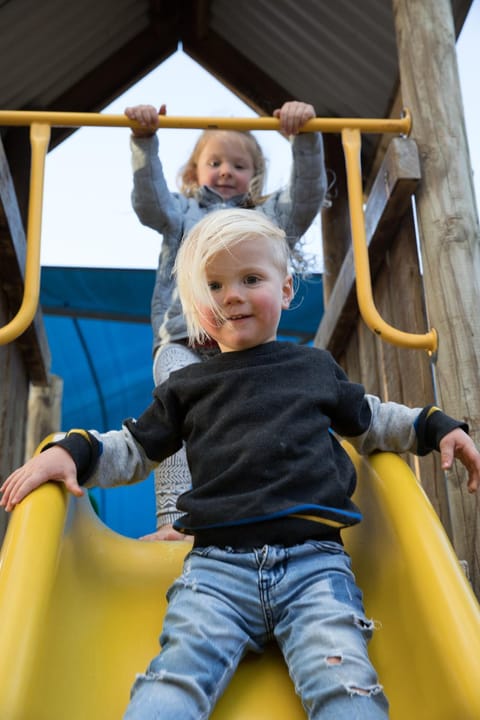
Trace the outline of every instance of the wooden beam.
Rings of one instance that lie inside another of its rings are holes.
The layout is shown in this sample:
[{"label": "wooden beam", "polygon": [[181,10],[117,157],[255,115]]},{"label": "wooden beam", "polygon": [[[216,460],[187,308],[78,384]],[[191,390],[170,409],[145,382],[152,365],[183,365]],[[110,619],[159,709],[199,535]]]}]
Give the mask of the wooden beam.
[{"label": "wooden beam", "polygon": [[[98,112],[154,69],[177,50],[179,38],[177,26],[164,21],[162,25],[155,23],[134,38],[64,93],[55,99],[47,109],[51,111]],[[50,147],[51,150],[73,133],[77,129],[67,128],[52,128]]]},{"label": "wooden beam", "polygon": [[455,31],[457,39],[462,29],[467,16],[472,4],[473,4],[473,0],[452,0],[452,8]]},{"label": "wooden beam", "polygon": [[61,409],[63,393],[63,379],[56,375],[50,375],[49,384],[41,387],[31,385],[29,389],[28,402],[28,417],[26,433],[25,463],[31,458],[39,445],[48,435],[61,431]]},{"label": "wooden beam", "polygon": [[[8,164],[1,141],[0,142],[0,282],[7,305],[6,312],[7,316],[12,318],[18,310],[23,296],[24,286],[24,274],[26,251],[26,241],[24,229]],[[50,365],[50,353],[45,330],[40,310],[38,310],[33,323],[16,341],[22,353],[32,383],[39,384],[47,384]]]},{"label": "wooden beam", "polygon": [[327,195],[327,205],[322,208],[321,217],[323,254],[323,276],[324,306],[327,306],[340,272],[344,260],[351,245],[351,238],[344,152],[343,151],[340,134],[324,134],[325,165],[327,169],[327,177],[332,186]]},{"label": "wooden beam", "polygon": [[192,27],[185,30],[182,39],[184,51],[249,106],[261,115],[270,115],[287,100],[294,99],[289,92],[216,33],[210,30],[199,37]]},{"label": "wooden beam", "polygon": [[[394,236],[394,232],[403,217],[420,178],[420,165],[416,145],[412,140],[398,137],[392,139],[373,185],[365,210],[366,235],[369,251],[372,281]],[[326,308],[315,339],[315,346],[326,348],[337,358],[343,352],[350,332],[356,322],[358,314],[358,306],[355,291],[355,274],[353,253],[351,246],[346,255]]]},{"label": "wooden beam", "polygon": [[[478,447],[480,442],[480,288],[480,231],[478,225],[457,62],[454,24],[450,0],[423,0],[417,3],[406,0],[393,0],[398,49],[402,96],[405,104],[412,112],[412,138],[417,142],[422,164],[422,181],[416,194],[417,217],[424,274],[425,295],[429,322],[439,333],[439,347],[434,370],[436,378],[437,402],[448,414],[469,422],[471,435]],[[457,462],[446,480],[455,549],[459,558],[468,562],[474,589],[480,598],[480,527],[478,521],[478,502],[467,492],[465,471]]]}]

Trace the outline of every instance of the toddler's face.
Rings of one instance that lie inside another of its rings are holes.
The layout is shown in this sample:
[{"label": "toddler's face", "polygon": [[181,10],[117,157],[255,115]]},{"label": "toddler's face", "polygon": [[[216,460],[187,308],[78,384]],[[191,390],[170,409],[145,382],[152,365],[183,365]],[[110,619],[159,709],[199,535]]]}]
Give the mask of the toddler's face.
[{"label": "toddler's face", "polygon": [[282,309],[288,308],[293,293],[291,276],[283,274],[274,263],[274,256],[270,240],[251,235],[232,249],[219,251],[207,265],[207,279],[211,294],[225,320],[220,320],[210,308],[200,308],[202,325],[209,336],[216,340],[222,352],[242,350],[275,340]]},{"label": "toddler's face", "polygon": [[234,196],[244,194],[248,192],[250,182],[254,175],[254,163],[245,141],[240,134],[233,132],[221,132],[212,134],[201,151],[197,163],[197,181],[199,186],[206,185],[217,192],[223,199],[229,199]]}]

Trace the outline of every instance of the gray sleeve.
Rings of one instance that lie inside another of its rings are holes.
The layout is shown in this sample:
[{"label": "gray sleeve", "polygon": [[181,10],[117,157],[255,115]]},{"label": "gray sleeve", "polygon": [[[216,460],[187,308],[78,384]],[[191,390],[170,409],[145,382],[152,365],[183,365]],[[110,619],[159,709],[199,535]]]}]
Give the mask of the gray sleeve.
[{"label": "gray sleeve", "polygon": [[182,216],[179,197],[169,191],[167,186],[158,152],[159,148],[158,137],[155,135],[147,138],[140,138],[130,137],[130,146],[132,155],[133,187],[131,198],[133,208],[141,223],[163,234],[168,233],[180,236],[181,230]]},{"label": "gray sleeve", "polygon": [[132,484],[145,480],[158,463],[151,460],[146,456],[145,452],[126,427],[122,425],[122,429],[105,433],[99,433],[94,430],[89,431],[102,445],[102,452],[98,459],[94,470],[84,487],[100,487],[107,488],[116,486]]},{"label": "gray sleeve", "polygon": [[286,233],[292,249],[305,233],[321,209],[325,197],[327,186],[327,181],[324,160],[323,139],[320,133],[301,133],[293,138],[292,145],[292,167],[289,184],[284,188],[274,193],[266,202],[264,208],[267,215],[273,215],[275,220]]},{"label": "gray sleeve", "polygon": [[415,429],[415,423],[423,408],[412,408],[392,402],[382,403],[378,397],[371,395],[365,396],[371,410],[371,421],[369,427],[362,435],[352,438],[346,438],[360,454],[366,455],[376,451],[388,451],[398,453],[409,451],[415,453],[417,448],[417,437]]}]

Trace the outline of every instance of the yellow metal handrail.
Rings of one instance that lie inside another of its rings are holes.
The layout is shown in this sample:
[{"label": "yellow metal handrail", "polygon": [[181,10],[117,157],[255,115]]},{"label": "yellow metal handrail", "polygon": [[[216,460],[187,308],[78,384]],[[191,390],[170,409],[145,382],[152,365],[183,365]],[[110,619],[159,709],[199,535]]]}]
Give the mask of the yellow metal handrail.
[{"label": "yellow metal handrail", "polygon": [[437,350],[438,338],[436,330],[432,328],[427,334],[414,334],[401,331],[387,324],[380,316],[375,306],[373,298],[362,196],[362,183],[360,157],[361,141],[359,129],[345,128],[342,132],[342,141],[345,157],[347,173],[347,181],[356,281],[357,298],[360,313],[366,325],[376,334],[389,343],[402,347],[407,347],[427,350],[431,354]]},{"label": "yellow metal handrail", "polygon": [[[314,118],[303,125],[301,132],[342,133],[347,171],[349,200],[354,254],[357,279],[357,294],[360,312],[367,326],[387,341],[400,346],[426,349],[431,353],[437,348],[437,335],[435,329],[424,335],[419,335],[401,332],[385,323],[376,311],[373,301],[362,202],[362,190],[360,160],[360,133],[391,133],[409,135],[411,127],[411,116],[407,110],[400,119],[348,118]],[[135,121],[131,121],[124,115],[36,111],[0,111],[0,125],[31,126],[32,164],[31,168],[24,297],[17,315],[4,327],[0,329],[0,345],[10,342],[23,333],[32,322],[37,308],[40,289],[40,238],[45,158],[48,147],[51,127],[74,127],[91,126],[114,127],[141,127]],[[179,117],[159,115],[159,128],[250,130],[280,130],[280,120],[270,117],[250,118]]]},{"label": "yellow metal handrail", "polygon": [[27,225],[27,241],[23,299],[17,314],[0,331],[0,345],[6,344],[16,339],[27,329],[34,319],[37,309],[40,290],[40,245],[45,159],[50,138],[50,126],[33,122],[30,129],[31,157],[31,165],[29,195],[29,205]]},{"label": "yellow metal handrail", "polygon": [[[91,126],[140,128],[140,124],[130,120],[124,115],[113,115],[94,113],[57,112],[41,111],[18,111],[0,110],[0,125],[27,126],[33,123],[44,123],[54,127],[76,127]],[[392,133],[408,135],[411,128],[411,115],[407,110],[400,119],[354,118],[314,118],[303,125],[301,132],[313,132],[340,133],[343,128],[356,128],[366,133]],[[160,128],[195,129],[258,130],[280,130],[280,123],[278,119],[271,117],[243,118],[215,117],[166,116],[160,115],[158,119]]]}]

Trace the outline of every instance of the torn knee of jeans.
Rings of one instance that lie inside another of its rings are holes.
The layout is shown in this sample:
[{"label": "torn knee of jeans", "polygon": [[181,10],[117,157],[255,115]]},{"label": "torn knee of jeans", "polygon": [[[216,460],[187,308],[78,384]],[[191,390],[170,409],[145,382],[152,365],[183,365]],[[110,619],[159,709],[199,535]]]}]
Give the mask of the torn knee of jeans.
[{"label": "torn knee of jeans", "polygon": [[327,665],[338,665],[342,664],[343,660],[343,658],[341,654],[333,654],[335,655],[330,655],[326,657],[326,661]]},{"label": "torn knee of jeans", "polygon": [[350,696],[358,695],[370,697],[378,694],[383,692],[383,688],[380,684],[371,685],[366,687],[362,687],[351,684],[347,684],[346,688]]},{"label": "torn knee of jeans", "polygon": [[189,589],[194,593],[198,591],[198,583],[196,580],[184,579],[184,587]]},{"label": "torn knee of jeans", "polygon": [[147,670],[145,674],[136,674],[136,681],[160,681],[169,675],[163,670],[156,672],[151,670]]},{"label": "torn knee of jeans", "polygon": [[354,624],[361,632],[365,634],[368,639],[372,637],[374,629],[375,630],[382,626],[373,620],[360,616],[353,616]]},{"label": "torn knee of jeans", "polygon": [[354,624],[361,629],[372,630],[375,626],[373,621],[364,617],[359,616],[355,616],[354,619]]}]

